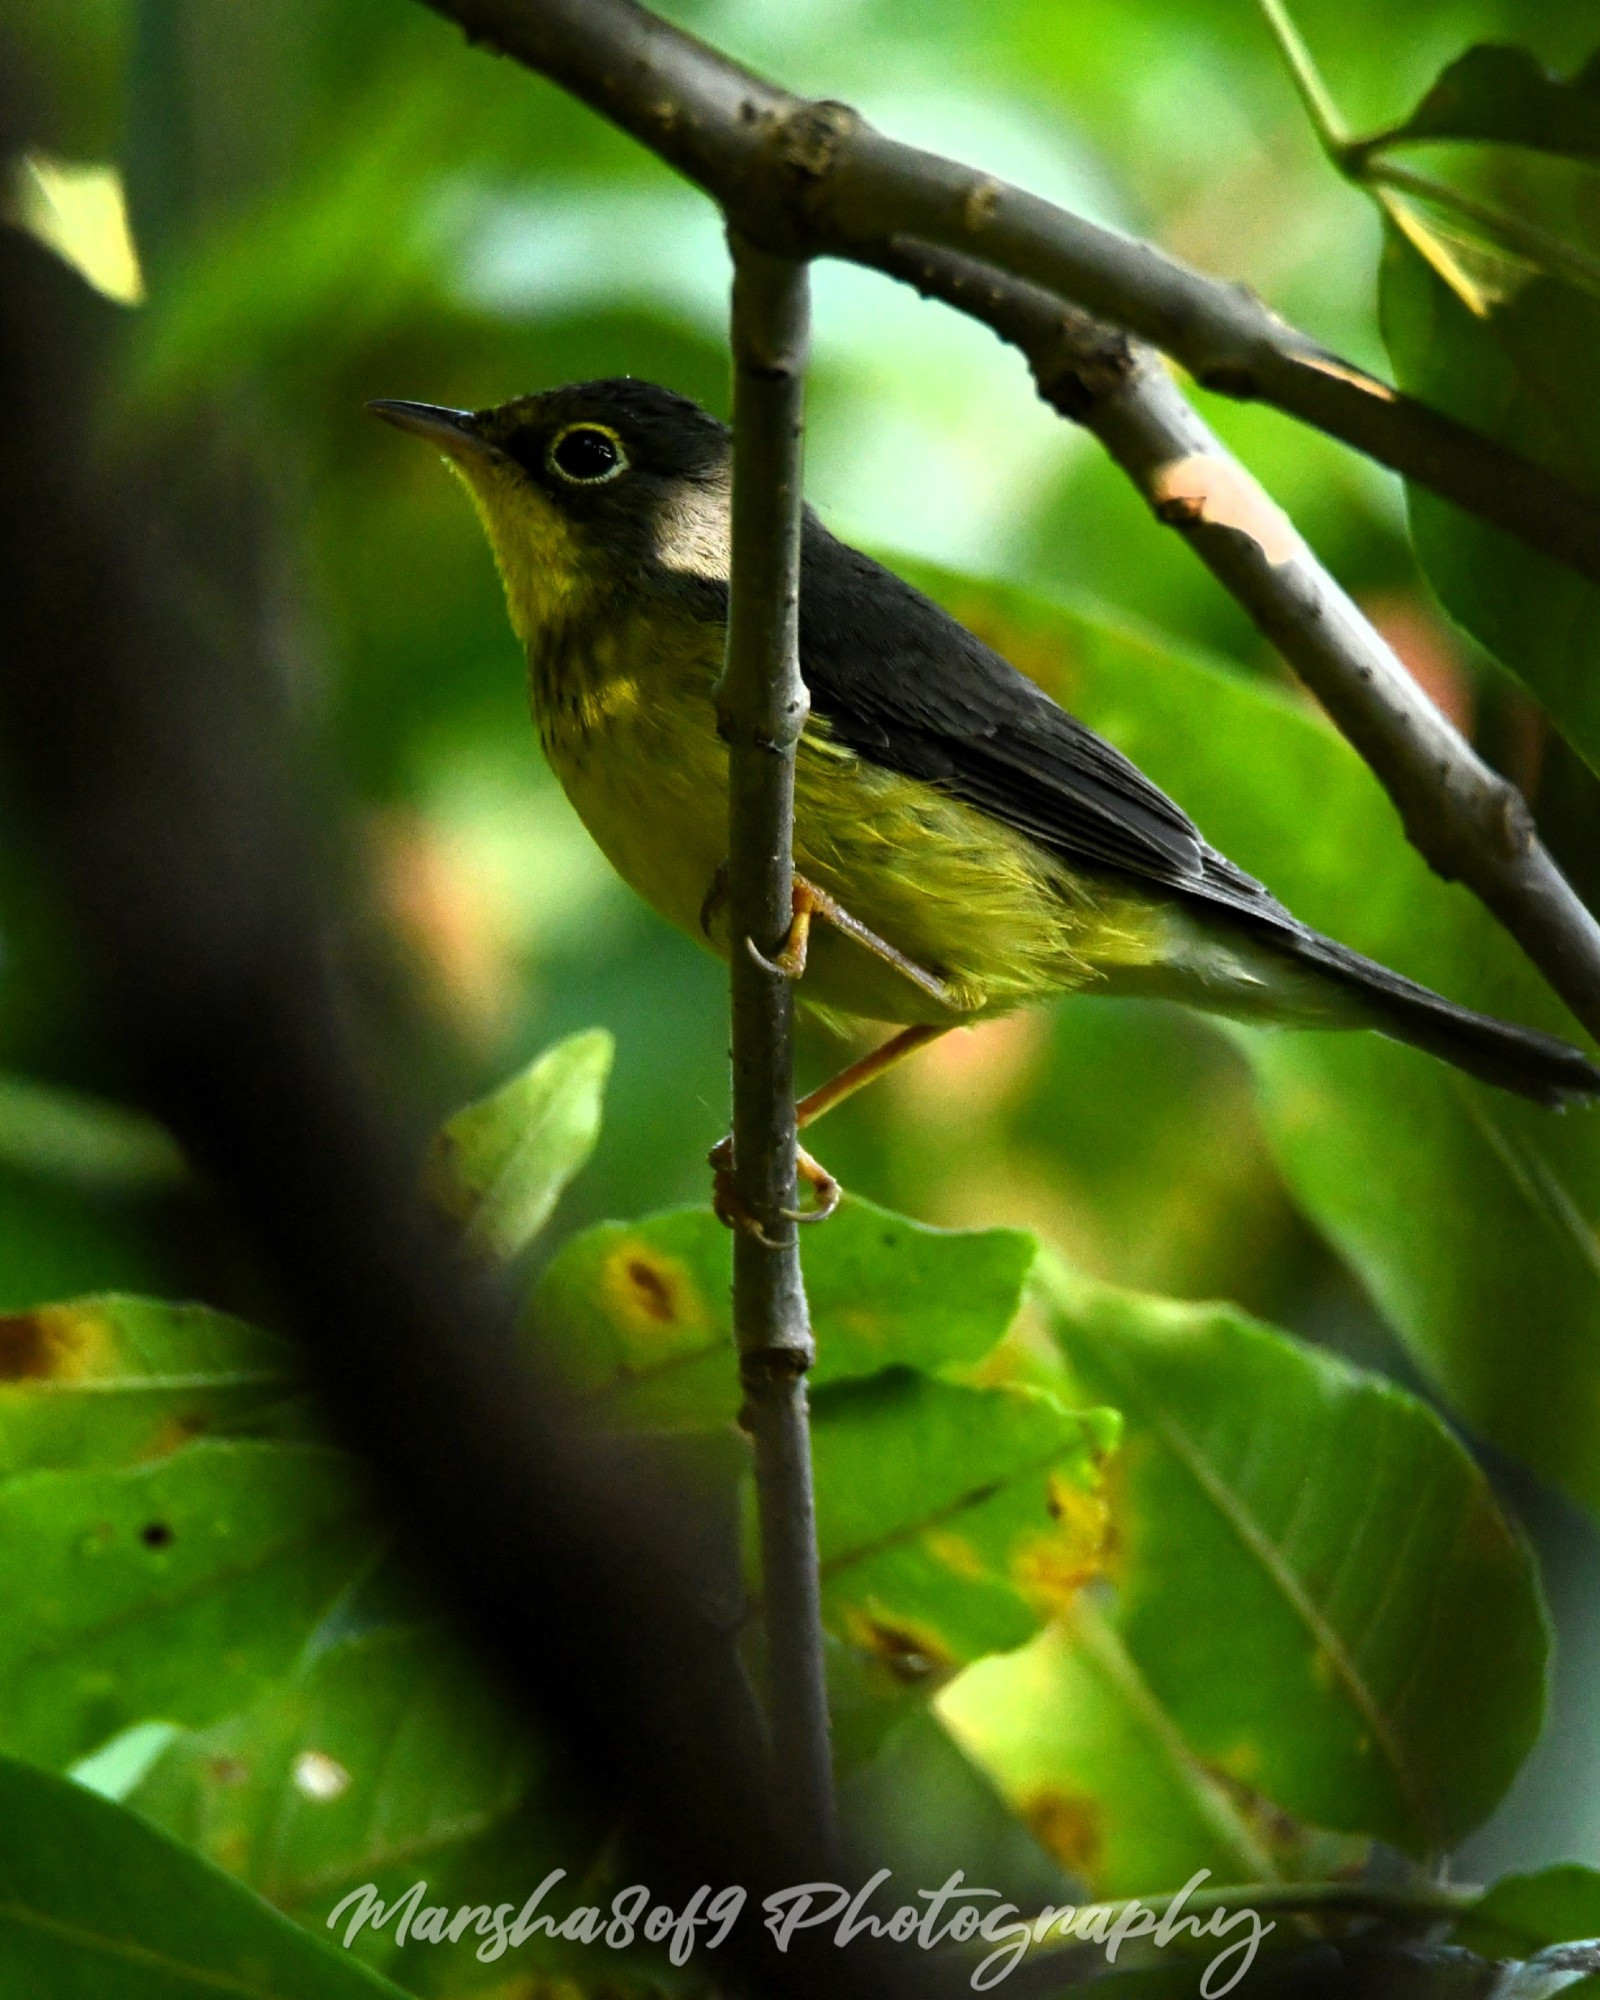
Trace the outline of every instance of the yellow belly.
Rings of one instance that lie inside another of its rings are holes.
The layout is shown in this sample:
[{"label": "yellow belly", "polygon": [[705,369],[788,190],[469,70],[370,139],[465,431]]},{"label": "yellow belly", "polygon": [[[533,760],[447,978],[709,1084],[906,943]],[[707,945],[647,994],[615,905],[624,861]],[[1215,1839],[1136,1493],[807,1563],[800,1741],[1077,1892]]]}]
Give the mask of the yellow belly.
[{"label": "yellow belly", "polygon": [[[967,804],[855,756],[813,720],[799,746],[796,765],[795,866],[877,936],[950,987],[950,1004],[942,1005],[871,952],[825,924],[814,925],[801,998],[823,1010],[897,1023],[949,1024],[994,1013],[1155,961],[1162,953],[1161,913],[1147,898],[1084,881],[1036,845]],[[714,921],[709,939],[701,927],[701,911],[727,850],[727,751],[715,731],[712,689],[719,662],[701,627],[687,627],[671,647],[655,623],[646,655],[642,630],[610,633],[583,698],[541,703],[534,671],[535,708],[547,754],[577,812],[618,873],[664,917],[725,957],[726,920]]]}]

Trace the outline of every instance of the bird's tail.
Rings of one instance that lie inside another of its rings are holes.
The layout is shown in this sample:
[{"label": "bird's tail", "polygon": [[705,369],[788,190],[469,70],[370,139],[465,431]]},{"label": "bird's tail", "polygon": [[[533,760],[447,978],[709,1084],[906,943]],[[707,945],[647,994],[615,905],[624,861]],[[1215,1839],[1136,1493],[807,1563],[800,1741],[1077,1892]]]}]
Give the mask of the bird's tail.
[{"label": "bird's tail", "polygon": [[1296,941],[1293,957],[1329,976],[1358,999],[1367,1024],[1381,1034],[1423,1050],[1473,1076],[1543,1104],[1555,1106],[1600,1094],[1600,1069],[1576,1047],[1556,1037],[1469,1010],[1317,933],[1304,931]]}]

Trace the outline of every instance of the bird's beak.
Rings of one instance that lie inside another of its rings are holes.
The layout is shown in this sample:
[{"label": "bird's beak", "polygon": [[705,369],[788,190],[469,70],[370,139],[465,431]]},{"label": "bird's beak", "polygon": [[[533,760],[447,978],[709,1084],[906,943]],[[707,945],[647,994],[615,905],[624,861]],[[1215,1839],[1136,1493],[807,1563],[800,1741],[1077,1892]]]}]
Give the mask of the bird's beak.
[{"label": "bird's beak", "polygon": [[379,399],[367,402],[366,408],[397,427],[421,436],[452,457],[461,460],[486,458],[493,449],[483,437],[473,412],[406,400]]}]

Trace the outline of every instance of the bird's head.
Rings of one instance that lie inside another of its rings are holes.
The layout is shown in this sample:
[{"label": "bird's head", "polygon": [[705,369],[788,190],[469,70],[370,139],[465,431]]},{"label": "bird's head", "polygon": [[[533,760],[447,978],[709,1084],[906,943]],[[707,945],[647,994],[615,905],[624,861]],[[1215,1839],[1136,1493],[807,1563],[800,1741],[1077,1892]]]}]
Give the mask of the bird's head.
[{"label": "bird's head", "polygon": [[674,578],[726,583],[729,559],[730,443],[727,429],[691,400],[647,382],[622,377],[569,385],[474,412],[384,399],[368,404],[375,414],[434,443],[466,485],[487,531],[505,586],[513,624],[524,643],[619,592],[644,590]]}]

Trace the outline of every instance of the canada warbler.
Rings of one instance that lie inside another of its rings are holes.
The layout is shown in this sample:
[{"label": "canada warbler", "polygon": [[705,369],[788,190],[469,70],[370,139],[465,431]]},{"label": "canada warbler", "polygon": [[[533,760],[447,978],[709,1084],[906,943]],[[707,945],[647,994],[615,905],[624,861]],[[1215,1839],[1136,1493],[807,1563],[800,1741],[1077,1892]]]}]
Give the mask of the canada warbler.
[{"label": "canada warbler", "polygon": [[[797,752],[794,839],[797,912],[783,960],[803,999],[826,1011],[899,1025],[903,1032],[801,1105],[804,1123],[909,1049],[948,1029],[1067,991],[1162,997],[1253,1022],[1372,1029],[1547,1105],[1600,1092],[1600,1070],[1565,1041],[1470,1011],[1301,924],[1268,890],[1210,847],[1190,819],[1131,763],[919,591],[830,533],[808,509],[803,526],[799,652],[812,710]],[[665,917],[725,955],[729,942],[719,886],[727,848],[727,752],[717,733],[712,690],[722,665],[729,589],[731,433],[691,400],[640,380],[580,382],[471,413],[400,400],[373,402],[376,414],[435,443],[467,486],[494,550],[515,631],[527,650],[533,708],[545,753],[578,813],[619,874]]]}]

